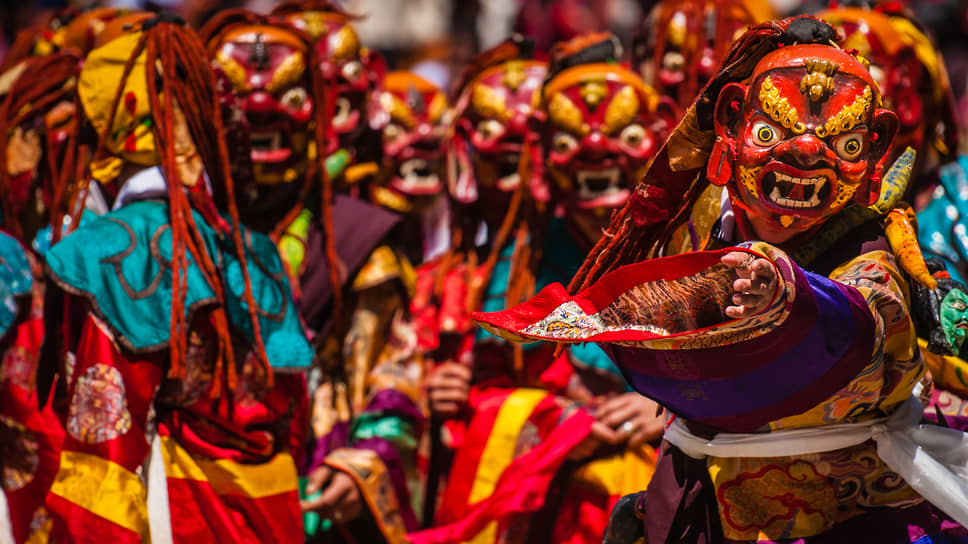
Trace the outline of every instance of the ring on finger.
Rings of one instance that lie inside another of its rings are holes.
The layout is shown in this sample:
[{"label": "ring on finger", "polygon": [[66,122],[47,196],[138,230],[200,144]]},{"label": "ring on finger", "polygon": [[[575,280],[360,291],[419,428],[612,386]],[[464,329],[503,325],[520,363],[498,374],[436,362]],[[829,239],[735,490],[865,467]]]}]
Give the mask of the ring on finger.
[{"label": "ring on finger", "polygon": [[621,432],[626,433],[624,434],[629,434],[634,431],[635,425],[632,421],[628,420],[623,422],[620,428]]}]

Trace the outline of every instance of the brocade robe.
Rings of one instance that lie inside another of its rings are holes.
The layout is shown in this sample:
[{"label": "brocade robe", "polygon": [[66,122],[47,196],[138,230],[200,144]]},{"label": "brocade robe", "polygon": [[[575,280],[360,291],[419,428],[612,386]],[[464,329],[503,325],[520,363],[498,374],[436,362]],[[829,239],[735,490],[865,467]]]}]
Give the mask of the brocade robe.
[{"label": "brocade robe", "polygon": [[[55,338],[61,357],[58,369],[66,392],[65,437],[58,473],[47,501],[54,520],[52,536],[66,542],[146,542],[171,535],[174,542],[245,542],[298,541],[302,534],[295,465],[303,450],[307,415],[305,378],[299,371],[309,366],[313,354],[298,319],[278,254],[270,239],[250,231],[242,232],[263,343],[272,369],[272,380],[252,352],[252,326],[242,300],[242,274],[229,237],[221,237],[193,210],[205,247],[218,266],[236,360],[222,362],[210,309],[219,301],[195,263],[189,258],[185,304],[188,339],[183,378],[169,376],[171,266],[171,235],[166,202],[143,200],[132,202],[79,228],[51,249],[47,258],[49,276],[63,292],[57,308],[47,308],[61,318]],[[234,388],[213,377],[216,365],[234,365],[238,377]]]}]

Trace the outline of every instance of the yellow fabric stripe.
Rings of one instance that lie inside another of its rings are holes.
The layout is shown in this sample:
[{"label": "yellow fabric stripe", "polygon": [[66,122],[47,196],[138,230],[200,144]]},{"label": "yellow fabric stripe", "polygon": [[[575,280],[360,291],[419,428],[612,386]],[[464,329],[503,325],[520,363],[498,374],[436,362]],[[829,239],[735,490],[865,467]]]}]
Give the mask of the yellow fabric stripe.
[{"label": "yellow fabric stripe", "polygon": [[60,467],[50,492],[94,514],[110,521],[141,536],[144,541],[150,541],[148,533],[148,520],[146,506],[146,491],[140,477],[117,464],[97,456],[73,451],[62,451],[61,456]]},{"label": "yellow fabric stripe", "polygon": [[181,479],[207,482],[217,494],[243,496],[254,499],[290,492],[298,490],[297,472],[293,459],[288,453],[280,453],[267,462],[257,465],[243,464],[228,460],[210,460],[194,457],[181,447],[170,437],[161,437],[161,448],[165,464],[166,474],[169,479]]},{"label": "yellow fabric stripe", "polygon": [[497,417],[482,454],[469,498],[469,503],[473,504],[488,497],[493,493],[497,480],[513,459],[519,434],[522,428],[539,402],[550,393],[544,390],[520,388],[510,394],[500,408]]},{"label": "yellow fabric stripe", "polygon": [[[500,408],[493,427],[482,454],[468,500],[472,504],[484,499],[492,494],[498,479],[513,459],[519,434],[536,406],[548,395],[548,391],[520,388],[510,394]],[[491,522],[469,541],[473,544],[490,544],[494,542],[497,534],[497,522]]]}]

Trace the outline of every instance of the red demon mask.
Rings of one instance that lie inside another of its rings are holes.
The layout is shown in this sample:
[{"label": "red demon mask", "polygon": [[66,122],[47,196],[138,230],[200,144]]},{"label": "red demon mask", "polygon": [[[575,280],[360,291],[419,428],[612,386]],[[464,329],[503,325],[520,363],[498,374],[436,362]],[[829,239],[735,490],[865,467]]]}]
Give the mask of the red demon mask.
[{"label": "red demon mask", "polygon": [[303,10],[284,5],[273,13],[307,34],[314,40],[320,62],[318,68],[326,82],[324,96],[317,98],[332,112],[326,136],[326,147],[323,151],[327,156],[341,147],[353,153],[361,135],[366,131],[368,123],[374,130],[380,128],[385,120],[381,115],[379,107],[374,101],[379,84],[385,72],[385,67],[382,57],[362,46],[356,33],[350,24],[353,17],[324,2],[317,7]]},{"label": "red demon mask", "polygon": [[957,133],[952,115],[948,114],[950,91],[943,61],[930,40],[907,19],[901,15],[893,16],[877,11],[858,8],[839,8],[818,15],[839,30],[842,48],[855,52],[869,62],[869,69],[882,94],[885,107],[898,115],[899,126],[894,148],[899,155],[908,145],[919,151],[919,160],[928,157],[926,143],[936,146],[941,155],[947,155],[958,142],[953,139]]},{"label": "red demon mask", "polygon": [[383,163],[377,183],[373,184],[371,198],[377,203],[402,212],[425,208],[444,192],[444,153],[443,138],[447,121],[447,101],[444,92],[424,79],[410,72],[399,71],[388,73],[384,81],[384,87],[379,96],[380,105],[388,115],[390,121],[383,129]]},{"label": "red demon mask", "polygon": [[314,105],[307,66],[307,47],[304,41],[290,31],[272,25],[244,25],[232,28],[218,36],[209,46],[216,65],[231,87],[234,105],[249,130],[251,146],[250,155],[256,182],[264,186],[301,180],[310,160],[310,125]]},{"label": "red demon mask", "polygon": [[[459,166],[459,173],[450,189],[451,194],[459,203],[471,203],[478,199],[490,203],[506,202],[508,194],[512,192],[524,181],[535,185],[537,180],[520,180],[519,165],[525,141],[536,143],[537,135],[529,123],[533,110],[535,97],[547,73],[547,64],[532,60],[510,60],[486,69],[464,85],[457,100],[454,129],[453,146]],[[539,169],[531,169],[535,174],[539,174]]]},{"label": "red demon mask", "polygon": [[892,112],[880,109],[880,94],[873,78],[860,60],[837,48],[824,45],[792,45],[771,52],[758,63],[747,85],[735,82],[725,86],[719,94],[715,112],[716,140],[706,172],[712,183],[728,186],[733,203],[752,228],[756,237],[770,243],[782,243],[798,235],[811,232],[852,200],[869,206],[878,196],[880,173],[896,132],[897,118]]},{"label": "red demon mask", "polygon": [[[636,74],[613,62],[593,62],[586,64],[578,64],[553,72],[543,87],[537,116],[544,119],[542,147],[553,198],[565,206],[571,220],[592,225],[587,232],[597,232],[608,219],[612,210],[625,204],[635,183],[645,172],[648,162],[656,153],[674,122],[673,104],[666,98],[662,98]],[[571,41],[560,49],[598,50],[610,59],[617,50],[612,37],[599,35],[576,39],[581,41],[577,48]],[[561,61],[553,59],[552,66],[563,65]],[[568,66],[568,59],[576,56],[565,56],[563,64]],[[612,53],[606,51],[611,45]]]}]

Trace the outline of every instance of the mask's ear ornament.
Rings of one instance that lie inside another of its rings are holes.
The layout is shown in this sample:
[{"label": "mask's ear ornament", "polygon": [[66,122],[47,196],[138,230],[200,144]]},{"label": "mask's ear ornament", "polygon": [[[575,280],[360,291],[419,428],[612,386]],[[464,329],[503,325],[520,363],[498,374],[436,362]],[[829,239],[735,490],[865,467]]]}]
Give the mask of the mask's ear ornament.
[{"label": "mask's ear ornament", "polygon": [[870,177],[869,187],[866,193],[859,191],[855,197],[855,201],[862,206],[870,206],[876,203],[881,193],[883,173],[899,127],[898,117],[892,112],[887,110],[876,110],[871,125],[871,130],[869,139],[870,159],[874,164]]},{"label": "mask's ear ornament", "polygon": [[715,112],[716,120],[716,139],[712,149],[707,167],[707,177],[711,184],[724,187],[732,177],[736,156],[735,143],[736,145],[735,126],[739,120],[741,107],[745,98],[747,86],[737,83],[732,83],[723,88],[717,100]]}]

